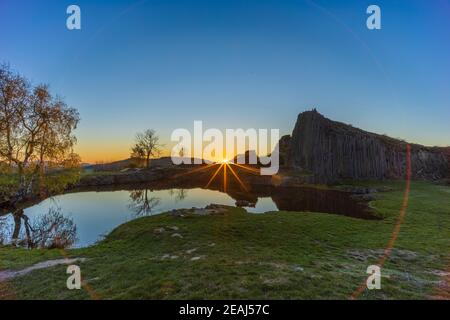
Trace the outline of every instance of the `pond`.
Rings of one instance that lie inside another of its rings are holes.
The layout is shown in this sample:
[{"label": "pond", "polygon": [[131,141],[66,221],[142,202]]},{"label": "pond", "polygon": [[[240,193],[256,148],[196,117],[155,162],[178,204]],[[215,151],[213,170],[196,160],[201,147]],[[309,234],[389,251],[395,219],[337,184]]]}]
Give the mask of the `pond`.
[{"label": "pond", "polygon": [[243,207],[249,212],[255,214],[280,210],[321,212],[346,215],[366,219],[374,219],[366,205],[355,201],[346,193],[335,191],[301,188],[265,188],[244,194],[199,188],[180,188],[156,190],[141,187],[130,190],[85,191],[60,195],[45,200],[39,203],[23,209],[22,215],[25,219],[5,213],[0,218],[0,242],[7,243],[14,238],[26,238],[28,234],[38,234],[39,241],[47,243],[53,238],[72,237],[72,241],[66,242],[72,247],[83,247],[91,245],[101,239],[119,225],[142,216],[149,216],[176,209],[197,207],[202,208],[212,203],[233,206],[237,205]]}]

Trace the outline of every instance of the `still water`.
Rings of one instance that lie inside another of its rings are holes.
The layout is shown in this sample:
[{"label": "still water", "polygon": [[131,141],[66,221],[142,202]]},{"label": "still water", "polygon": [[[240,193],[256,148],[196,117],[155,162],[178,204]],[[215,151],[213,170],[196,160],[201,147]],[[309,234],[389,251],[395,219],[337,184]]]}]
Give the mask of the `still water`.
[{"label": "still water", "polygon": [[[32,232],[36,232],[31,226],[40,225],[46,227],[41,221],[49,211],[58,211],[63,216],[71,219],[76,229],[76,241],[71,247],[85,247],[93,244],[118,226],[126,222],[139,217],[154,215],[175,209],[196,207],[201,208],[213,203],[233,206],[237,204],[236,195],[233,197],[226,193],[218,191],[198,188],[178,189],[154,190],[145,189],[112,191],[95,191],[70,193],[57,196],[45,200],[40,203],[25,209],[22,214],[28,221]],[[275,194],[268,192],[253,195],[253,200],[239,203],[250,213],[263,213],[269,211],[285,210],[290,211],[310,211],[325,212],[348,215],[363,218],[370,218],[364,207],[353,201],[343,193],[313,190],[304,190],[295,192],[279,191]],[[14,228],[20,229],[20,236],[25,237],[26,224],[19,219],[14,220],[12,213],[0,217],[0,240],[4,243],[13,238]],[[51,225],[55,222],[46,221],[47,225]],[[64,230],[63,226],[60,230]]]}]

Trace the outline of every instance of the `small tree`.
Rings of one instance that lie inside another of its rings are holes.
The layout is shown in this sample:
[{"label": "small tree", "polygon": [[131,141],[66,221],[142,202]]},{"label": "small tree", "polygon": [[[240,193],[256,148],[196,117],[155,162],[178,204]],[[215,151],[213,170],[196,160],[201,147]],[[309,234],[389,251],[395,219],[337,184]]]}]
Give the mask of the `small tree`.
[{"label": "small tree", "polygon": [[160,155],[162,146],[159,142],[159,138],[154,130],[149,129],[141,133],[136,134],[135,140],[135,144],[132,148],[132,152],[131,156],[141,159],[145,159],[146,163],[146,168],[149,168],[150,164],[150,158]]}]

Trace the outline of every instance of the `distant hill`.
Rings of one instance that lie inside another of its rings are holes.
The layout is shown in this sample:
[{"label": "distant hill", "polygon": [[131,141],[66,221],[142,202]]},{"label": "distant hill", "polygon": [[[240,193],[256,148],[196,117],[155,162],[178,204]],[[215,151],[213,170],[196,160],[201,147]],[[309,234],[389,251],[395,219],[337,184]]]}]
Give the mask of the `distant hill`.
[{"label": "distant hill", "polygon": [[123,160],[117,161],[116,161],[109,163],[105,163],[89,164],[81,166],[86,170],[103,171],[118,171],[127,168],[133,167],[137,167],[139,163],[139,159],[131,158]]},{"label": "distant hill", "polygon": [[[122,160],[109,163],[95,164],[91,164],[83,166],[84,170],[103,171],[120,171],[125,169],[145,167],[145,160],[137,158],[130,158],[128,159]],[[161,167],[167,167],[174,166],[173,162],[171,157],[163,157],[150,160],[150,168]]]}]

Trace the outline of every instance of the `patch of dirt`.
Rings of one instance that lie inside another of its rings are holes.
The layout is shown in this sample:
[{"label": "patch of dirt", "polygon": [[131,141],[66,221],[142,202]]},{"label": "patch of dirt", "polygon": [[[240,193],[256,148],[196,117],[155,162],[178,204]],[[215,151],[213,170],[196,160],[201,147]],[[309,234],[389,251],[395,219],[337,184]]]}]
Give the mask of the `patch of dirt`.
[{"label": "patch of dirt", "polygon": [[271,278],[266,278],[262,280],[262,283],[266,285],[271,286],[284,285],[289,283],[289,279],[281,276],[277,276],[279,277]]},{"label": "patch of dirt", "polygon": [[34,265],[21,270],[16,271],[8,270],[0,271],[0,282],[25,275],[35,270],[44,269],[52,267],[59,265],[70,265],[76,262],[83,262],[87,259],[83,258],[75,258],[71,259],[62,259],[50,260],[38,263]]},{"label": "patch of dirt", "polygon": [[[365,250],[350,250],[346,253],[353,258],[360,261],[375,260],[380,258],[384,253],[384,249],[369,249]],[[408,250],[394,249],[391,252],[389,258],[391,260],[396,260],[413,261],[418,259],[418,253]]]},{"label": "patch of dirt", "polygon": [[203,208],[196,208],[194,207],[190,209],[176,209],[172,210],[170,214],[174,216],[181,217],[185,217],[195,215],[203,216],[212,215],[222,215],[226,213],[230,210],[231,206],[222,205],[218,204],[211,204]]},{"label": "patch of dirt", "polygon": [[429,298],[436,300],[450,300],[450,264],[446,271],[434,270],[433,274],[438,275],[440,276],[440,280],[435,288],[435,294]]}]

